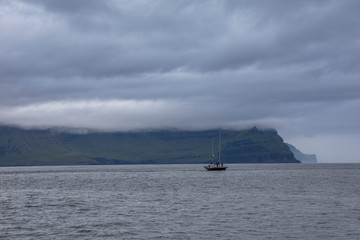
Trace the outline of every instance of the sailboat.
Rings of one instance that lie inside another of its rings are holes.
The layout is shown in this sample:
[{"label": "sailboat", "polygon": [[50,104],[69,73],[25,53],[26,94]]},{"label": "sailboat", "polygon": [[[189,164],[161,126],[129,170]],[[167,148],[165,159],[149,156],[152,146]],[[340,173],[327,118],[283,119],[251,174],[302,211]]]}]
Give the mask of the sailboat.
[{"label": "sailboat", "polygon": [[[224,165],[223,164],[221,161],[221,129],[219,129],[219,150],[218,161],[214,164],[212,164],[212,163],[206,166],[204,166],[205,169],[209,171],[223,171],[227,169],[229,167]],[[213,152],[213,139],[212,141],[212,158],[215,158],[215,156]]]}]

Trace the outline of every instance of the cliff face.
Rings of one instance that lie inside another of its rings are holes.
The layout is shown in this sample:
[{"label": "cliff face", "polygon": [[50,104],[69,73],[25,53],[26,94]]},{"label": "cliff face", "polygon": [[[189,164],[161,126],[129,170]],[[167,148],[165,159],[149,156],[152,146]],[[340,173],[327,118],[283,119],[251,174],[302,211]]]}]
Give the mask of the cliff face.
[{"label": "cliff face", "polygon": [[[27,130],[10,127],[0,127],[0,166],[19,165],[61,165],[84,164],[128,164],[151,163],[206,163],[211,160],[212,140],[214,141],[214,154],[218,154],[218,130],[200,131],[156,131],[130,132],[74,134],[49,130]],[[293,154],[275,130],[260,130],[253,128],[241,131],[227,130],[222,130],[221,160],[226,163],[298,163]]]},{"label": "cliff face", "polygon": [[289,149],[282,139],[275,130],[270,130],[264,131],[253,128],[247,131],[243,131],[239,132],[237,138],[227,143],[224,148],[223,154],[225,159],[229,162],[238,163],[236,162],[251,163],[268,163],[295,162],[293,153]]},{"label": "cliff face", "polygon": [[315,154],[305,154],[303,153],[294,146],[288,143],[286,143],[289,147],[289,148],[293,153],[296,159],[302,162],[303,163],[317,163],[317,158]]}]

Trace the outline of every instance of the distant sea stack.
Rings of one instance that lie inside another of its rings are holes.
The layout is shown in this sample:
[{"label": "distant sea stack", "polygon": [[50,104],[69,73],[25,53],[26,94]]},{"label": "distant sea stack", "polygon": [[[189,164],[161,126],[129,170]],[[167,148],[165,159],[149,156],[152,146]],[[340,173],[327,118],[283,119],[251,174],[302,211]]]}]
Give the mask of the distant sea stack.
[{"label": "distant sea stack", "polygon": [[317,158],[315,154],[305,154],[303,153],[294,146],[288,143],[286,143],[289,147],[289,148],[293,153],[296,159],[302,162],[303,163],[317,163]]},{"label": "distant sea stack", "polygon": [[[73,165],[130,164],[176,164],[207,163],[211,162],[212,142],[214,142],[214,153],[218,155],[218,130],[194,131],[159,130],[154,131],[118,132],[109,133],[90,131],[61,131],[57,129],[39,130],[27,130],[19,128],[6,126],[0,126],[0,166]],[[221,159],[226,163],[300,163],[275,130],[261,130],[255,127],[247,130],[222,130]]]}]

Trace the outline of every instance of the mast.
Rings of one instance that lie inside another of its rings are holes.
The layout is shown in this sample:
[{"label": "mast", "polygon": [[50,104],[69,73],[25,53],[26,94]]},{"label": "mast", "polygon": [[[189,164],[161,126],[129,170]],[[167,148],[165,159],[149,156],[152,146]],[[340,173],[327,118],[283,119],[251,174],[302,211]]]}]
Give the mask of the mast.
[{"label": "mast", "polygon": [[212,147],[211,158],[215,158],[214,151],[214,140],[212,137]]},{"label": "mast", "polygon": [[219,128],[219,164],[221,161],[221,128]]}]

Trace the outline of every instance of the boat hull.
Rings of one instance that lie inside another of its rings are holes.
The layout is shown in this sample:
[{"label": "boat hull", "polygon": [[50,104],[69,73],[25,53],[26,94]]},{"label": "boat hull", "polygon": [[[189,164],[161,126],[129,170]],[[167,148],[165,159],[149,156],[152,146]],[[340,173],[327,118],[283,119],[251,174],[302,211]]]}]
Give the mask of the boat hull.
[{"label": "boat hull", "polygon": [[219,167],[215,166],[204,166],[205,169],[209,171],[225,171],[227,168],[227,166],[217,166]]}]

